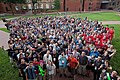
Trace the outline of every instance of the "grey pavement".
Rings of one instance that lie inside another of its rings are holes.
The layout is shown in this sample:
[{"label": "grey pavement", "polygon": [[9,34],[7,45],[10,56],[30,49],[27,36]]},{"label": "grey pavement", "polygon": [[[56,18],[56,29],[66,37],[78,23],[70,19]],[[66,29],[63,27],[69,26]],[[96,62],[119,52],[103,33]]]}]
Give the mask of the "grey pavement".
[{"label": "grey pavement", "polygon": [[120,21],[99,21],[103,23],[101,24],[120,24]]},{"label": "grey pavement", "polygon": [[0,28],[6,28],[5,25],[5,21],[4,23],[1,19],[0,22]]},{"label": "grey pavement", "polygon": [[7,33],[3,31],[0,30],[0,47],[4,46],[4,48],[5,50],[9,48],[8,45],[8,43],[7,43],[9,39],[9,33]]}]

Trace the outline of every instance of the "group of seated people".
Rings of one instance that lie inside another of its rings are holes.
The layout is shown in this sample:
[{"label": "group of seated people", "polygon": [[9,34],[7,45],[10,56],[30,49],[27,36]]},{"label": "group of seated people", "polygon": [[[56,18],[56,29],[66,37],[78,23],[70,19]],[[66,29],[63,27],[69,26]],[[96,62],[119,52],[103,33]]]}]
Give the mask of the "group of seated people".
[{"label": "group of seated people", "polygon": [[[112,70],[112,66],[110,65],[110,61],[116,52],[116,50],[111,43],[114,36],[114,29],[113,27],[109,28],[108,26],[104,26],[96,20],[97,21],[92,21],[87,19],[87,17],[83,19],[79,18],[73,18],[69,16],[60,17],[56,17],[44,16],[45,17],[29,18],[20,18],[12,20],[6,23],[10,24],[9,25],[8,28],[10,31],[10,37],[8,42],[9,48],[7,51],[10,59],[10,62],[18,67],[19,72],[19,76],[24,80],[55,80],[56,75],[59,74],[59,78],[65,77],[72,78],[76,80],[76,75],[79,75],[83,77],[90,77],[90,74],[93,73],[93,80],[108,80],[109,78],[112,80],[118,80],[120,79],[117,75],[117,71]],[[68,76],[68,72],[70,73]]]}]

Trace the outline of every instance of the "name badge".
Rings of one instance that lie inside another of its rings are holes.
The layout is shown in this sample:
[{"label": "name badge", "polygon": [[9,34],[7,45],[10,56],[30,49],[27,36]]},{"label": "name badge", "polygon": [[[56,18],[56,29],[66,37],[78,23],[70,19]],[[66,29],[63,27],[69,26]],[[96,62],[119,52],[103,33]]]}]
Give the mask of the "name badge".
[{"label": "name badge", "polygon": [[62,64],[64,64],[64,60],[62,60]]},{"label": "name badge", "polygon": [[56,58],[52,59],[55,61],[56,61]]}]

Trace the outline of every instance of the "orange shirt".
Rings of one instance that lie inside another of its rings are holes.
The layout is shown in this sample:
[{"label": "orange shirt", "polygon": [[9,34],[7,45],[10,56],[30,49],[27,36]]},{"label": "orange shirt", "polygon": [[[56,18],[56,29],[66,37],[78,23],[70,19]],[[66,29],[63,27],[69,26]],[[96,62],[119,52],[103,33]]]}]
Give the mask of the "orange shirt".
[{"label": "orange shirt", "polygon": [[73,68],[75,68],[77,66],[78,62],[76,58],[71,58],[69,57],[68,59],[70,67]]}]

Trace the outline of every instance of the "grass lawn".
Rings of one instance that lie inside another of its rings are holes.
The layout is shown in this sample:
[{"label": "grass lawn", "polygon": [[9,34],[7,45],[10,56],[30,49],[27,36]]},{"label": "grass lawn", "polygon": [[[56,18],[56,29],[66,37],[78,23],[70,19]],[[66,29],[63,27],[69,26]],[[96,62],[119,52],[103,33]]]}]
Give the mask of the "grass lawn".
[{"label": "grass lawn", "polygon": [[110,26],[114,26],[115,32],[115,38],[113,38],[112,45],[113,43],[114,47],[117,51],[113,58],[112,58],[110,62],[113,68],[113,70],[117,70],[119,73],[120,76],[120,61],[119,63],[120,59],[120,25],[114,24],[116,25],[108,25]]},{"label": "grass lawn", "polygon": [[120,16],[116,15],[119,13],[115,12],[98,12],[94,13],[80,13],[82,14],[78,13],[80,14],[75,14],[71,15],[71,16],[79,18],[83,18],[87,17],[92,20],[106,21],[120,21]]},{"label": "grass lawn", "polygon": [[2,20],[2,18],[6,18],[7,19],[15,17],[18,17],[15,15],[7,15],[3,16],[0,16],[0,20]]},{"label": "grass lawn", "polygon": [[10,64],[8,56],[6,52],[4,52],[0,47],[0,80],[18,80],[18,70],[15,68],[11,67],[11,64]]},{"label": "grass lawn", "polygon": [[8,32],[9,33],[11,31],[7,30],[7,28],[0,28],[1,31]]}]

